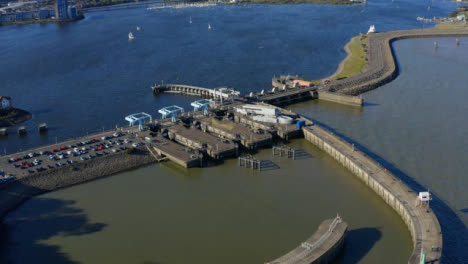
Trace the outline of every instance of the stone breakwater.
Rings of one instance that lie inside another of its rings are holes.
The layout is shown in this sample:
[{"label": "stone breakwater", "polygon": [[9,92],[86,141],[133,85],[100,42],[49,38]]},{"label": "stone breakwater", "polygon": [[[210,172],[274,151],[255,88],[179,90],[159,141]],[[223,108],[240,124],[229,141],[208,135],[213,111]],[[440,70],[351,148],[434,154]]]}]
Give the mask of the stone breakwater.
[{"label": "stone breakwater", "polygon": [[421,253],[423,250],[426,255],[426,263],[439,263],[442,255],[442,246],[443,242],[441,228],[437,218],[431,209],[423,205],[417,206],[417,194],[401,181],[394,175],[381,166],[375,161],[364,153],[354,148],[354,146],[344,141],[327,130],[317,125],[312,125],[311,121],[304,119],[307,124],[303,129],[305,139],[312,143],[335,159],[352,172],[377,194],[393,209],[399,214],[409,229],[413,242],[413,251],[408,261],[409,264],[416,264],[421,263]]},{"label": "stone breakwater", "polygon": [[366,71],[348,78],[334,81],[328,85],[322,90],[348,95],[358,95],[383,85],[395,79],[398,74],[398,70],[393,50],[391,44],[397,40],[409,38],[434,37],[445,37],[468,36],[468,28],[452,30],[441,30],[434,28],[429,29],[394,31],[370,34],[368,38],[368,46],[367,57],[368,61],[365,67]]},{"label": "stone breakwater", "polygon": [[137,168],[154,162],[154,159],[147,151],[142,150],[133,154],[129,154],[122,152],[103,157],[85,162],[79,163],[73,166],[68,166],[51,170],[20,178],[4,186],[0,190],[0,219],[4,217],[8,212],[14,209],[33,196],[90,181],[96,179],[112,175],[128,170]]}]

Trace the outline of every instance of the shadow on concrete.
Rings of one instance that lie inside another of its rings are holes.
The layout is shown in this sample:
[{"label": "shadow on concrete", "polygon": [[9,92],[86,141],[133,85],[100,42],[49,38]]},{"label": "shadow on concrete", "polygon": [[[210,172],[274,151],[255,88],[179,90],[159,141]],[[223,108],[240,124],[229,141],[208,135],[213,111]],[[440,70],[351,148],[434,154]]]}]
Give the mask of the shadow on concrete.
[{"label": "shadow on concrete", "polygon": [[344,263],[349,264],[353,264],[360,263],[362,259],[366,256],[373,247],[377,241],[381,239],[382,235],[381,231],[377,228],[360,228],[358,229],[351,230],[346,233],[345,242],[342,251],[334,262],[332,263],[336,264],[340,264]]},{"label": "shadow on concrete", "polygon": [[[57,246],[44,244],[43,241],[59,235],[62,236],[80,236],[98,232],[104,229],[106,225],[102,223],[91,223],[83,210],[74,206],[75,201],[46,198],[41,198],[37,197],[28,201],[22,205],[21,210],[14,211],[7,215],[0,225],[0,263],[44,263],[74,264],[79,262],[71,260],[69,256],[61,251],[61,248]],[[5,199],[5,193],[3,189],[0,194],[2,199]]]},{"label": "shadow on concrete", "polygon": [[[431,207],[437,217],[442,229],[443,237],[443,250],[441,259],[442,263],[465,263],[468,258],[468,230],[462,221],[452,208],[451,208],[442,200],[434,194],[432,195]],[[347,142],[354,144],[355,148],[361,151],[371,158],[378,162],[382,166],[392,173],[403,182],[416,192],[427,191],[427,188],[423,186],[402,171],[393,164],[387,161],[358,142],[340,133],[333,128],[317,120],[311,119],[316,123],[330,131]]]}]

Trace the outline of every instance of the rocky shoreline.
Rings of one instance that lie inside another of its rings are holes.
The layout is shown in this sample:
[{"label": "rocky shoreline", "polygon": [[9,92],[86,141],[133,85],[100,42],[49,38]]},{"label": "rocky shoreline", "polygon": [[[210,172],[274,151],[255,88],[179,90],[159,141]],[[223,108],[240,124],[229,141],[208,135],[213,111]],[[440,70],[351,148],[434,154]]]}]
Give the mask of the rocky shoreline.
[{"label": "rocky shoreline", "polygon": [[87,182],[144,166],[153,163],[154,159],[146,150],[140,149],[138,152],[130,154],[123,152],[118,153],[74,165],[38,173],[18,179],[12,182],[0,187],[0,219],[1,219],[28,199],[34,196],[48,192]]},{"label": "rocky shoreline", "polygon": [[0,118],[0,128],[4,128],[14,126],[24,122],[27,121],[32,118],[32,117],[31,113],[21,109],[14,108],[8,112],[11,112],[6,114],[14,113],[13,115],[2,118]]}]

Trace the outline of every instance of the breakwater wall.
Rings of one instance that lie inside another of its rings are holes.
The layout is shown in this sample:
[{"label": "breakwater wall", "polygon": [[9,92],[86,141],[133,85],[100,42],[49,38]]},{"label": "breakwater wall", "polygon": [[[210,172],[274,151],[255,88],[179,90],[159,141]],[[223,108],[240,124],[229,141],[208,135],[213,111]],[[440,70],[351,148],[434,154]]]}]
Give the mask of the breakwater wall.
[{"label": "breakwater wall", "polygon": [[267,262],[265,264],[279,264],[283,263],[294,264],[319,264],[330,263],[340,252],[343,246],[348,226],[339,216],[334,219],[328,219],[322,222],[315,233],[308,239],[299,246],[286,254],[273,261]]},{"label": "breakwater wall", "polygon": [[[309,120],[305,119],[307,124],[303,129],[305,139],[324,151],[339,162],[353,173],[382,198],[385,202],[399,214],[409,229],[413,242],[413,251],[408,261],[409,264],[415,264],[420,263],[422,250],[426,255],[426,261],[433,263],[440,263],[440,259],[442,254],[442,232],[438,221],[434,213],[430,209],[423,206],[417,206],[417,194],[376,162],[354,147],[320,126],[312,124]],[[433,250],[436,246],[439,250]]]},{"label": "breakwater wall", "polygon": [[358,95],[381,86],[395,79],[398,74],[398,70],[394,52],[392,48],[392,43],[398,40],[410,38],[437,37],[447,37],[468,36],[468,28],[463,29],[445,30],[440,30],[432,27],[428,29],[407,30],[376,33],[368,34],[368,61],[366,67],[367,71],[345,79],[333,81],[326,87],[322,89],[323,91],[334,92],[347,95]]},{"label": "breakwater wall", "polygon": [[132,155],[122,152],[76,164],[72,166],[68,166],[54,169],[28,176],[19,178],[11,183],[8,183],[0,189],[0,220],[10,211],[14,209],[33,196],[93,180],[104,177],[109,176],[125,171],[147,165],[154,162],[154,158],[145,150],[140,150]]},{"label": "breakwater wall", "polygon": [[356,106],[362,106],[363,104],[363,99],[359,97],[340,94],[336,93],[332,93],[324,91],[319,91],[318,94],[318,99],[321,100],[333,102],[347,105]]}]

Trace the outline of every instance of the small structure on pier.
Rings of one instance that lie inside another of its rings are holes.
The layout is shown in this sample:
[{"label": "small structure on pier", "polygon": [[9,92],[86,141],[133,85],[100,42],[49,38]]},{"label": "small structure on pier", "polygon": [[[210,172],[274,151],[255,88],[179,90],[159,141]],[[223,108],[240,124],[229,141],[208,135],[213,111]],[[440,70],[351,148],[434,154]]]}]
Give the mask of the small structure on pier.
[{"label": "small structure on pier", "polygon": [[139,130],[142,131],[143,129],[143,124],[146,123],[153,121],[151,115],[150,115],[146,113],[142,112],[140,113],[136,113],[125,117],[125,120],[128,121],[130,126],[133,126],[138,123],[139,127]]},{"label": "small structure on pier", "polygon": [[416,202],[416,205],[418,206],[427,205],[425,206],[429,207],[429,203],[432,199],[432,197],[429,191],[425,192],[419,192]]},{"label": "small structure on pier", "polygon": [[184,112],[184,109],[178,106],[174,105],[173,106],[169,106],[161,109],[158,111],[162,116],[163,119],[171,117],[172,122],[176,122],[176,116]]},{"label": "small structure on pier", "polygon": [[205,115],[208,115],[208,111],[210,104],[214,104],[214,100],[206,99],[200,99],[202,100],[198,100],[191,103],[191,107],[192,105],[194,108],[194,112],[203,110]]}]

